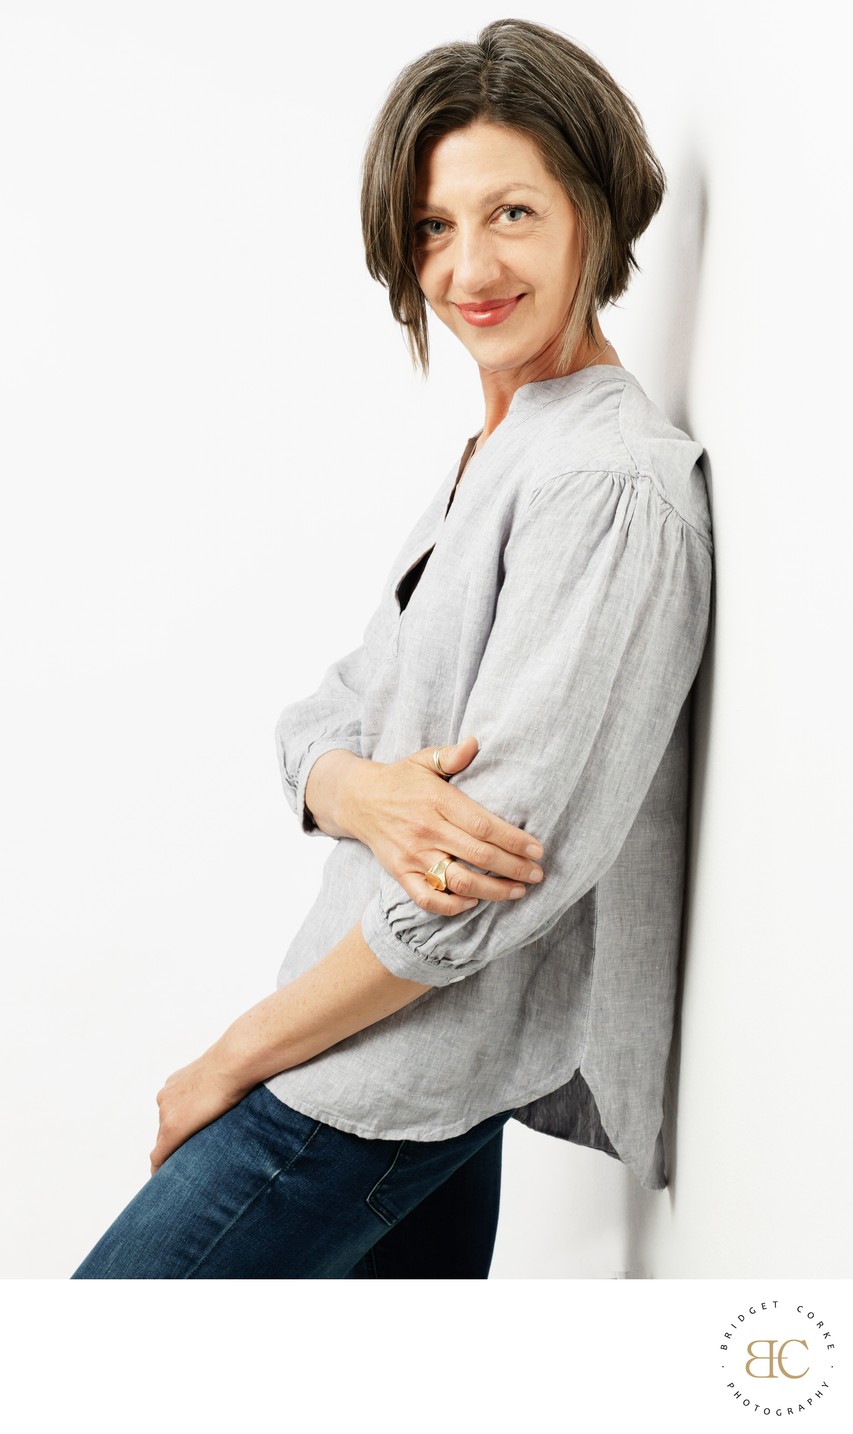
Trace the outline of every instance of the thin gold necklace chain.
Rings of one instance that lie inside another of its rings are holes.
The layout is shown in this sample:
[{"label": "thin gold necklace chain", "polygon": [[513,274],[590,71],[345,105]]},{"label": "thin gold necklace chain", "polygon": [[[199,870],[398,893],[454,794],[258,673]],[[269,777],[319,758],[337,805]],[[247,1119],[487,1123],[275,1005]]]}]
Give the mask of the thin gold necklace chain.
[{"label": "thin gold necklace chain", "polygon": [[597,359],[610,345],[610,341],[605,341],[605,343],[601,349],[589,360],[587,364],[580,367],[583,369],[592,365]]}]

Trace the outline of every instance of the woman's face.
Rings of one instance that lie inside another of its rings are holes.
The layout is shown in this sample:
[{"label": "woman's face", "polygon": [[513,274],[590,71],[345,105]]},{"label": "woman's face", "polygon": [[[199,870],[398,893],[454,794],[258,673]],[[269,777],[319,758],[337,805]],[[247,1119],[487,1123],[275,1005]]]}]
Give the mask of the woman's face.
[{"label": "woman's face", "polygon": [[561,339],[580,274],[580,232],[575,210],[559,182],[548,172],[537,144],[526,133],[481,121],[436,139],[426,148],[417,169],[414,220],[414,262],[419,284],[430,308],[464,344],[484,373],[519,373],[524,380],[547,376]]}]

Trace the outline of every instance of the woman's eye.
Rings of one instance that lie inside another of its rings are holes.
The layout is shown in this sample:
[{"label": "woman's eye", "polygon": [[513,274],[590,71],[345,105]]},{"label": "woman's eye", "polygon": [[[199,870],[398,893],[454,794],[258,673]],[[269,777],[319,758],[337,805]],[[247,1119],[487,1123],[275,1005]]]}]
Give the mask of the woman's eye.
[{"label": "woman's eye", "polygon": [[421,221],[416,226],[416,234],[422,238],[436,238],[441,237],[441,231],[446,227],[444,221],[440,221],[436,219],[428,219]]},{"label": "woman's eye", "polygon": [[524,206],[516,205],[507,205],[502,208],[500,213],[506,216],[513,223],[517,223],[519,219],[529,215],[532,211]]}]

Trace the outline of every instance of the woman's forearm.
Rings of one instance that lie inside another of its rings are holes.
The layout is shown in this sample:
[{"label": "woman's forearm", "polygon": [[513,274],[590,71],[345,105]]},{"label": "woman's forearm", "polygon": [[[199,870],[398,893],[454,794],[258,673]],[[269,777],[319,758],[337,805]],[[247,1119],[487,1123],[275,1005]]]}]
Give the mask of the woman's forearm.
[{"label": "woman's forearm", "polygon": [[360,1030],[400,1010],[431,988],[389,973],[364,940],[359,922],[319,963],[254,1006],[233,1023],[209,1052],[213,1063],[247,1088],[313,1057]]}]

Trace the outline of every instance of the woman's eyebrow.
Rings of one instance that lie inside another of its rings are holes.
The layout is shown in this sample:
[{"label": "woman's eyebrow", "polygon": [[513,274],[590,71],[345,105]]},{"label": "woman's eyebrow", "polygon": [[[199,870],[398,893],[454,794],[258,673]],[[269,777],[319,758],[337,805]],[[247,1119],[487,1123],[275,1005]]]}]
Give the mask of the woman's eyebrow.
[{"label": "woman's eyebrow", "polygon": [[[481,203],[484,208],[497,202],[507,194],[521,190],[525,190],[544,196],[543,191],[537,187],[524,182],[513,182],[498,190],[494,190],[482,197]],[[430,203],[425,199],[415,197],[414,208],[419,209],[442,208],[440,204]]]}]

